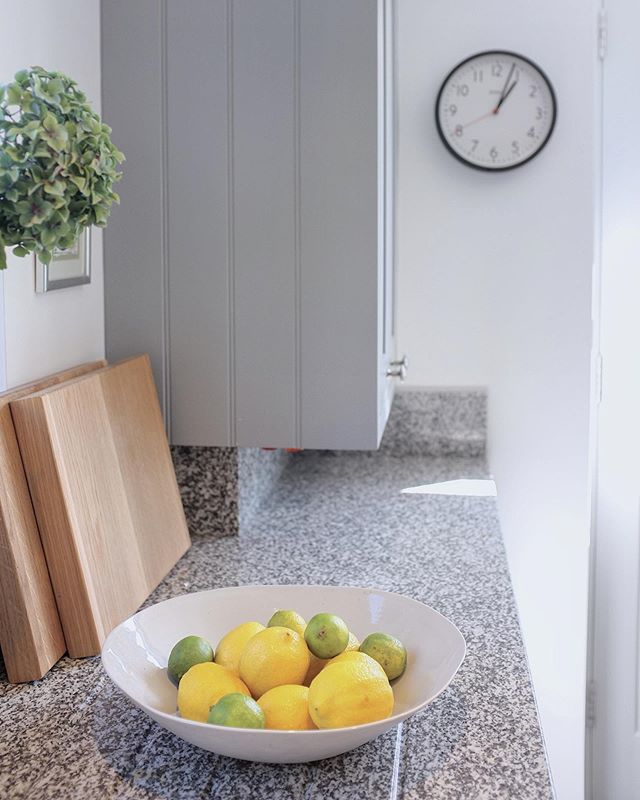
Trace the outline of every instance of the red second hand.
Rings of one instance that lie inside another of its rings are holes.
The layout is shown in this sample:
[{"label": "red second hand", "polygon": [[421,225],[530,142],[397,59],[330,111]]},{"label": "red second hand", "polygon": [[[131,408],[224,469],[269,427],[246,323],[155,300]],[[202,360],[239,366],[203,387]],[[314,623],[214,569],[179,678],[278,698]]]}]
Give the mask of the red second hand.
[{"label": "red second hand", "polygon": [[489,112],[469,122],[462,126],[463,129],[472,125],[486,118],[499,113],[499,109],[496,107]]}]

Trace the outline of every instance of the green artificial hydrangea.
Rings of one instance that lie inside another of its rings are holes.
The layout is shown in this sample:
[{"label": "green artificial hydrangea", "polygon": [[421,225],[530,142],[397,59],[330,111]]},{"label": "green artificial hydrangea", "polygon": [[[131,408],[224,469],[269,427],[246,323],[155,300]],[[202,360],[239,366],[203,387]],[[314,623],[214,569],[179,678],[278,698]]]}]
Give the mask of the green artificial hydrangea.
[{"label": "green artificial hydrangea", "polygon": [[36,66],[17,72],[13,82],[0,86],[0,269],[6,269],[5,247],[12,246],[14,255],[23,256],[35,251],[42,263],[49,264],[55,248],[66,249],[73,246],[83,229],[92,225],[105,226],[112,203],[120,201],[112,186],[122,176],[117,167],[125,158],[110,140],[111,130],[90,107],[85,96],[68,76]]}]

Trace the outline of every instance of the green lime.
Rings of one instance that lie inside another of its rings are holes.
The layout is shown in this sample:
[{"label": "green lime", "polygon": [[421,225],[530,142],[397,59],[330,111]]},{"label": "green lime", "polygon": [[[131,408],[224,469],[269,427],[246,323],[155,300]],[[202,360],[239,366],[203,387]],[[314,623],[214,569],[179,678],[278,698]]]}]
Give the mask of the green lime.
[{"label": "green lime", "polygon": [[390,681],[401,676],[405,672],[407,661],[407,653],[406,649],[400,640],[388,634],[378,632],[368,635],[361,644],[359,650],[373,658],[381,665]]},{"label": "green lime", "polygon": [[276,626],[289,628],[304,637],[304,635],[307,623],[301,615],[292,610],[277,610],[272,616],[267,624],[267,628]]},{"label": "green lime", "polygon": [[169,657],[167,669],[170,680],[177,685],[180,681],[182,677],[193,665],[204,662],[211,662],[214,658],[214,653],[210,644],[203,637],[192,635],[181,639],[172,649]]},{"label": "green lime", "polygon": [[338,616],[327,613],[321,613],[313,616],[306,626],[304,637],[310,651],[317,657],[323,659],[333,658],[345,650],[349,642],[349,631],[345,622]]},{"label": "green lime", "polygon": [[234,692],[224,696],[215,704],[210,709],[207,722],[211,724],[240,728],[265,728],[265,715],[261,708],[255,700],[239,692]]}]

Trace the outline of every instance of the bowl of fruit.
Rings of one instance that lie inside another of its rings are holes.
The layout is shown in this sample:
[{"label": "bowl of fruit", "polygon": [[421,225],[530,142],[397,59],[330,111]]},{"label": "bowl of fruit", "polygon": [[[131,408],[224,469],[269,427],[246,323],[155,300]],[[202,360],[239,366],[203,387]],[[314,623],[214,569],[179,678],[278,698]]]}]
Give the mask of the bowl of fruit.
[{"label": "bowl of fruit", "polygon": [[449,685],[465,657],[465,641],[456,626],[431,607],[401,595],[375,589],[331,586],[252,585],[211,590],[179,596],[142,610],[119,625],[107,637],[102,652],[102,665],[116,686],[157,723],[188,742],[218,754],[251,761],[289,763],[313,761],[343,753],[368,742],[424,708]]}]

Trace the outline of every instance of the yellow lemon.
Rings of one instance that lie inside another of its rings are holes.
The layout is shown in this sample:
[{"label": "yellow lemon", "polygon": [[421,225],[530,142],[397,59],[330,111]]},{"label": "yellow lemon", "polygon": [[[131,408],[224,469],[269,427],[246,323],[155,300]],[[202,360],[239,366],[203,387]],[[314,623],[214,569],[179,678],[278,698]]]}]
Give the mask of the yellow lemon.
[{"label": "yellow lemon", "polygon": [[279,626],[269,627],[253,636],[246,645],[240,660],[240,676],[249,688],[254,698],[259,698],[270,689],[285,684],[302,684],[309,666],[310,656],[304,639],[291,629]]},{"label": "yellow lemon", "polygon": [[308,670],[303,682],[305,686],[309,686],[313,680],[328,663],[332,659],[321,659],[314,655],[313,653],[309,652],[310,658],[310,662]]},{"label": "yellow lemon", "polygon": [[[316,676],[332,659],[321,659],[316,656],[310,651],[310,666],[304,680],[304,685],[308,687]],[[360,643],[356,636],[351,632],[349,632],[349,640],[344,652],[346,653],[359,650]]]},{"label": "yellow lemon", "polygon": [[393,710],[394,699],[393,692],[382,667],[373,659],[361,653],[352,652],[341,654],[333,659],[313,680],[309,689],[309,710],[311,717],[318,728],[335,728],[369,723],[389,717]]},{"label": "yellow lemon", "polygon": [[250,691],[240,678],[218,664],[211,662],[195,664],[185,674],[180,681],[178,688],[178,708],[182,717],[186,719],[202,722],[207,721],[211,706],[218,702],[225,695],[238,692],[250,697]]},{"label": "yellow lemon", "polygon": [[349,638],[347,646],[344,652],[356,651],[360,648],[360,643],[356,636],[350,631],[349,634]]},{"label": "yellow lemon", "polygon": [[219,642],[215,652],[215,662],[226,668],[235,674],[239,676],[239,664],[242,653],[248,641],[256,634],[265,629],[265,626],[258,622],[252,621],[241,624],[227,633]]},{"label": "yellow lemon", "polygon": [[362,663],[369,663],[365,660],[360,657],[366,654],[356,651],[345,651],[327,662],[329,664],[338,663],[342,661],[353,660],[359,661]]},{"label": "yellow lemon", "polygon": [[271,689],[260,697],[258,704],[264,713],[266,722],[265,727],[269,729],[286,730],[309,730],[317,728],[309,715],[308,704],[308,695],[309,691],[307,687],[298,685],[281,685]]}]

